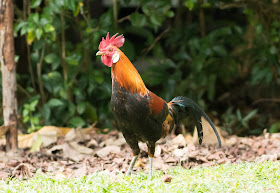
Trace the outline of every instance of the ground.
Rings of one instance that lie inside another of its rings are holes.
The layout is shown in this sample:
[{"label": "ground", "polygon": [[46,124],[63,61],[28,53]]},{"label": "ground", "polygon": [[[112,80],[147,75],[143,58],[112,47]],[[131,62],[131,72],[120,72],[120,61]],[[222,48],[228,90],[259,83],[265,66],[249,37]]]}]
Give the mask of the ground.
[{"label": "ground", "polygon": [[[120,172],[124,173],[127,169],[132,157],[132,154],[121,133],[117,131],[112,131],[107,134],[102,134],[95,130],[85,133],[78,129],[72,129],[63,137],[58,137],[56,142],[51,144],[46,147],[40,148],[38,152],[30,152],[30,148],[21,149],[16,153],[13,154],[5,153],[3,145],[0,152],[0,178],[5,179],[12,177],[13,178],[25,179],[33,176],[39,168],[42,173],[47,173],[53,177],[66,178],[73,178],[91,174],[97,171],[106,171],[118,173]],[[154,161],[154,169],[164,171],[179,165],[185,168],[193,168],[199,166],[212,166],[229,163],[250,162],[254,162],[277,161],[280,157],[280,133],[272,134],[266,133],[260,136],[244,137],[230,136],[224,137],[222,149],[215,145],[195,145],[182,135],[169,135],[157,144]],[[146,172],[148,167],[147,148],[145,144],[140,143],[141,154],[135,166],[135,172],[142,171]]]}]

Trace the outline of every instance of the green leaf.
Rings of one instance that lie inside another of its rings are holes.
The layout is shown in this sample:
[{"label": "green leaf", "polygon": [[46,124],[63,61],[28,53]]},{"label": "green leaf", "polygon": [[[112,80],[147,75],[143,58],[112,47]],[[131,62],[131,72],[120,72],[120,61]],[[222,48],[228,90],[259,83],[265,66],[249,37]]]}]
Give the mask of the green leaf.
[{"label": "green leaf", "polygon": [[49,20],[43,17],[44,18],[41,18],[39,23],[40,23],[41,26],[44,26],[49,23]]},{"label": "green leaf", "polygon": [[49,54],[44,57],[44,61],[49,64],[51,64],[58,60],[59,58],[55,53],[51,53]]},{"label": "green leaf", "polygon": [[269,50],[270,54],[274,55],[277,54],[277,50],[275,46],[271,46]]},{"label": "green leaf", "polygon": [[60,100],[55,98],[51,98],[53,99],[50,99],[48,103],[49,107],[52,107],[50,108],[54,107],[61,106],[65,104]]},{"label": "green leaf", "polygon": [[16,63],[17,63],[20,57],[19,55],[15,55],[15,59],[14,59]]},{"label": "green leaf", "polygon": [[243,122],[244,120],[245,122],[252,118],[254,116],[255,116],[258,111],[257,109],[256,109],[252,111],[247,115],[243,118]]},{"label": "green leaf", "polygon": [[84,5],[83,2],[79,2],[78,6],[76,8],[75,12],[73,14],[74,17],[78,17],[76,16],[80,13],[80,9],[83,8]]},{"label": "green leaf", "polygon": [[68,121],[68,125],[69,124],[74,127],[84,126],[85,125],[85,121],[80,117],[76,117],[78,116],[72,118]]},{"label": "green leaf", "polygon": [[28,31],[28,25],[23,25],[20,31],[20,36],[21,36],[25,35]]},{"label": "green leaf", "polygon": [[280,130],[280,122],[275,122],[277,123],[272,124],[270,128],[269,127],[269,132],[272,133],[278,133]]},{"label": "green leaf", "polygon": [[201,6],[201,7],[206,8],[210,8],[211,6],[212,5],[208,2],[204,2]]},{"label": "green leaf", "polygon": [[76,54],[72,54],[74,55],[68,56],[67,55],[66,60],[67,64],[71,65],[76,66],[79,64],[79,61],[81,57]]},{"label": "green leaf", "polygon": [[42,0],[32,0],[31,4],[31,8],[35,8],[39,6],[41,4]]},{"label": "green leaf", "polygon": [[76,8],[75,3],[75,1],[71,0],[64,0],[64,6],[74,12]]},{"label": "green leaf", "polygon": [[241,121],[241,125],[247,128],[249,127],[247,123],[243,120]]},{"label": "green leaf", "polygon": [[35,32],[36,37],[39,41],[43,33],[43,30],[41,28],[37,28]]},{"label": "green leaf", "polygon": [[42,109],[41,113],[42,117],[46,120],[45,121],[50,119],[51,111],[50,106],[49,108],[48,104],[45,104]]},{"label": "green leaf", "polygon": [[29,108],[29,104],[25,103],[24,106],[25,109],[28,109]]},{"label": "green leaf", "polygon": [[161,24],[160,16],[156,15],[152,15],[149,17],[151,24],[152,22],[152,26],[153,24],[155,28],[158,26],[162,25]]},{"label": "green leaf", "polygon": [[23,117],[24,117],[28,116],[29,112],[27,109],[24,109],[23,112]]},{"label": "green leaf", "polygon": [[21,36],[25,35],[28,31],[28,25],[25,25],[25,26],[21,28],[20,32],[20,36]]},{"label": "green leaf", "polygon": [[39,14],[38,13],[34,13],[32,16],[32,21],[33,19],[34,23],[38,24],[39,22]]},{"label": "green leaf", "polygon": [[263,32],[263,26],[261,24],[257,24],[255,28],[257,34],[262,34]]},{"label": "green leaf", "polygon": [[195,3],[194,0],[187,0],[185,1],[185,5],[189,10],[193,10],[195,4],[193,3]]},{"label": "green leaf", "polygon": [[14,30],[15,32],[16,33],[24,27],[26,27],[28,23],[24,21],[21,21],[21,22],[17,24]]},{"label": "green leaf", "polygon": [[27,32],[35,31],[37,27],[35,23],[31,21],[31,22],[28,23],[27,28]]},{"label": "green leaf", "polygon": [[29,116],[25,116],[23,120],[24,123],[27,123],[28,122],[30,117]]},{"label": "green leaf", "polygon": [[236,112],[238,120],[240,120],[241,122],[242,118],[241,113],[239,109],[236,111]]},{"label": "green leaf", "polygon": [[43,28],[46,33],[48,33],[53,31],[56,29],[50,24],[46,24]]},{"label": "green leaf", "polygon": [[212,48],[218,55],[222,56],[226,56],[227,54],[226,50],[223,46],[217,45],[215,46],[212,47]]},{"label": "green leaf", "polygon": [[36,105],[37,107],[38,101],[39,100],[34,100],[34,101],[30,103],[30,108],[35,110]]},{"label": "green leaf", "polygon": [[100,27],[105,29],[110,27],[113,23],[113,17],[112,15],[109,11],[107,12],[101,15],[103,16],[100,17],[100,21],[103,21],[100,23],[101,25]]},{"label": "green leaf", "polygon": [[77,109],[78,114],[80,114],[80,115],[84,113],[86,108],[86,102],[80,102],[79,104],[78,102]]},{"label": "green leaf", "polygon": [[130,17],[130,20],[133,26],[140,27],[142,27],[146,25],[146,17],[142,14],[135,12],[137,13],[132,13]]},{"label": "green leaf", "polygon": [[69,102],[68,107],[68,111],[69,117],[70,117],[74,116],[76,108],[76,106],[71,102]]},{"label": "green leaf", "polygon": [[[44,45],[45,41],[43,40],[38,40],[34,42],[33,47],[34,49],[38,51],[42,49]],[[39,58],[39,53],[38,55],[38,60]],[[31,53],[33,54],[36,52]]]},{"label": "green leaf", "polygon": [[173,11],[169,10],[167,13],[167,16],[170,18],[174,17],[174,15],[175,15]]},{"label": "green leaf", "polygon": [[32,121],[34,125],[38,125],[39,123],[39,118],[37,117],[32,117]]},{"label": "green leaf", "polygon": [[29,33],[28,31],[27,38],[27,42],[30,46],[31,45],[35,38],[35,34],[34,31],[30,31]]},{"label": "green leaf", "polygon": [[54,71],[47,74],[43,74],[42,76],[43,84],[44,82],[44,87],[50,92],[54,94],[54,96],[56,96],[58,95],[60,90],[64,88],[63,87],[64,84],[62,75],[58,72],[56,71]]},{"label": "green leaf", "polygon": [[87,101],[86,108],[85,113],[84,113],[87,120],[89,120],[93,122],[97,121],[98,119],[97,111],[95,107],[94,107],[89,103]]}]

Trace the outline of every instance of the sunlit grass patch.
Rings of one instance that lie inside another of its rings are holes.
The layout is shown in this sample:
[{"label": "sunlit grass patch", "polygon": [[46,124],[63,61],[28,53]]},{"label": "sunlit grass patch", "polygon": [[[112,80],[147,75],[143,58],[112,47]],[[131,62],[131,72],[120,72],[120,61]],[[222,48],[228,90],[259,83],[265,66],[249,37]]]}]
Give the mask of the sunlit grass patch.
[{"label": "sunlit grass patch", "polygon": [[227,164],[211,167],[199,167],[191,169],[174,168],[168,171],[169,174],[173,176],[172,182],[168,183],[163,182],[162,178],[164,175],[162,171],[155,171],[153,179],[148,179],[147,174],[142,172],[128,176],[121,174],[110,173],[105,171],[78,178],[70,179],[54,179],[50,176],[39,172],[32,178],[28,180],[9,179],[0,181],[0,192],[55,192],[59,193],[66,192],[163,192],[246,192],[280,192],[280,162],[266,162],[264,163]]}]

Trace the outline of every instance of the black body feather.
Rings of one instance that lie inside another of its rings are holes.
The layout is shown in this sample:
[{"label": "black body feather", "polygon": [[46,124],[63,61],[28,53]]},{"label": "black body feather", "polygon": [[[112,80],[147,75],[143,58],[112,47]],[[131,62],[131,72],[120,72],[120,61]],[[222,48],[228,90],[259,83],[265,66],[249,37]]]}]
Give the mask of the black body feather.
[{"label": "black body feather", "polygon": [[127,142],[133,151],[134,155],[138,155],[140,151],[138,144],[139,141],[145,142],[149,146],[147,147],[151,146],[150,150],[151,150],[153,154],[155,142],[160,139],[163,135],[162,123],[164,122],[168,114],[168,108],[165,102],[162,111],[158,114],[154,114],[150,112],[150,106],[149,106],[151,99],[151,95],[143,96],[137,93],[132,93],[124,88],[120,86],[118,82],[114,82],[113,86],[113,90],[111,98],[111,103],[112,111],[117,123],[118,128],[123,134]]}]

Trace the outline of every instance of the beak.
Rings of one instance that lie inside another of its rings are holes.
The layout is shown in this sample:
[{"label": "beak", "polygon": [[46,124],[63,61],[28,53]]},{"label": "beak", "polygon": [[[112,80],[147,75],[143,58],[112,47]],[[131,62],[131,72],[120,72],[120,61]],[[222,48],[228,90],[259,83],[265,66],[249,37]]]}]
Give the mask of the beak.
[{"label": "beak", "polygon": [[100,51],[99,50],[96,54],[96,56],[101,55],[105,54],[104,53]]}]

